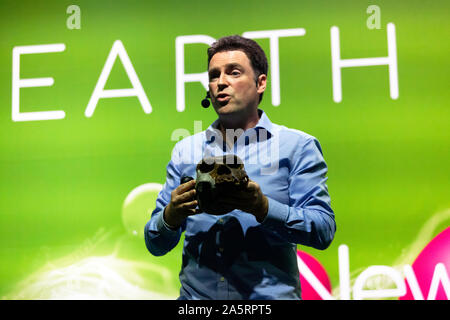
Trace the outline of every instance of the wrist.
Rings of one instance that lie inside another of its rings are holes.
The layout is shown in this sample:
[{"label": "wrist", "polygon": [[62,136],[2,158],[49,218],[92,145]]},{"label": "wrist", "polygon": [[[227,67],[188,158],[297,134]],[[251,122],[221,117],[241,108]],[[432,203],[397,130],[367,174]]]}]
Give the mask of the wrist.
[{"label": "wrist", "polygon": [[163,212],[163,222],[167,228],[168,227],[170,229],[175,230],[179,228],[181,224],[181,222],[179,222],[172,218],[171,209],[170,204],[166,206]]}]

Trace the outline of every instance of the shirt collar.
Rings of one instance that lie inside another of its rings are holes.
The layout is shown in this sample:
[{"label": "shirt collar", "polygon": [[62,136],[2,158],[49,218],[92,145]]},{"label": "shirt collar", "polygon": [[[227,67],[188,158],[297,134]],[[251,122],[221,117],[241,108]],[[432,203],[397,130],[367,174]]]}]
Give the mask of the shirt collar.
[{"label": "shirt collar", "polygon": [[[260,118],[258,122],[255,126],[256,127],[251,128],[246,131],[247,132],[251,130],[259,131],[259,129],[263,129],[263,130],[267,131],[268,135],[267,134],[268,139],[273,133],[273,124],[263,110],[259,109],[258,108],[258,112],[260,116]],[[207,141],[211,141],[211,137],[213,137],[217,136],[221,137],[221,135],[219,127],[219,119],[217,119],[205,130]]]}]

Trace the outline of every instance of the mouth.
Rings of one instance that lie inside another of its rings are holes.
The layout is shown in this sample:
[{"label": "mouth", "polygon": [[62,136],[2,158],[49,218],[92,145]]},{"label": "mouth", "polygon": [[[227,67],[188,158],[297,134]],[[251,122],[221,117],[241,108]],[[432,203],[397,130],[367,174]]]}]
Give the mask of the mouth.
[{"label": "mouth", "polygon": [[223,93],[221,93],[216,96],[216,100],[221,104],[226,104],[230,99],[231,98],[230,95]]}]

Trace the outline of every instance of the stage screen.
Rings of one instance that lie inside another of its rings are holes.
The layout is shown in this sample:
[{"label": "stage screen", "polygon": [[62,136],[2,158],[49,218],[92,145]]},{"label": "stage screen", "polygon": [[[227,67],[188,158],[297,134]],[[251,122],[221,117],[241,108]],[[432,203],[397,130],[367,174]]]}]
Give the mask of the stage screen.
[{"label": "stage screen", "polygon": [[304,299],[396,299],[401,298],[448,299],[450,295],[450,200],[449,15],[449,1],[225,1],[4,1],[0,3],[1,26],[0,165],[0,293],[1,299],[177,299],[180,286],[179,278],[184,235],[175,249],[161,257],[152,256],[145,247],[143,232],[165,178],[172,150],[178,140],[206,129],[218,117],[213,109],[200,106],[208,85],[206,48],[221,36],[237,34],[252,38],[261,45],[269,59],[268,86],[260,106],[274,123],[309,133],[320,141],[328,170],[328,188],[338,228],[331,246],[323,251],[299,245],[298,254]]}]

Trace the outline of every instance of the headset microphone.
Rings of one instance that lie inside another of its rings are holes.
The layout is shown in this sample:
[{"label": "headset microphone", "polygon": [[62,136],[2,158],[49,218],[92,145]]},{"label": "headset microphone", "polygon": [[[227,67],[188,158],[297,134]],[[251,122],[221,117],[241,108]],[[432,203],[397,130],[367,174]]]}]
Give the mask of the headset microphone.
[{"label": "headset microphone", "polygon": [[201,105],[205,108],[208,108],[210,105],[210,101],[207,99],[210,99],[210,96],[209,91],[208,91],[205,98],[201,101]]}]

